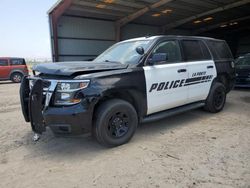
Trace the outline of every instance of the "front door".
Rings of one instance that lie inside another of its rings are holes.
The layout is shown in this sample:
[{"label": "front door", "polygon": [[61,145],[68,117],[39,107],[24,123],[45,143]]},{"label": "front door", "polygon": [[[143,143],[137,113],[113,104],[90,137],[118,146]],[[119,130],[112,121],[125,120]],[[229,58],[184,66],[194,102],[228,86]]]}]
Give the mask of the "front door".
[{"label": "front door", "polygon": [[[147,61],[148,64],[144,66],[145,76],[147,91],[147,115],[151,114],[172,108],[183,105],[187,103],[188,90],[185,86],[185,81],[188,76],[187,67],[187,63],[182,62],[182,59],[180,51],[179,42],[172,40],[174,41],[165,41],[158,44],[152,52]],[[162,60],[165,55],[166,59]],[[158,61],[157,59],[162,59]],[[149,63],[152,65],[148,65]]]}]

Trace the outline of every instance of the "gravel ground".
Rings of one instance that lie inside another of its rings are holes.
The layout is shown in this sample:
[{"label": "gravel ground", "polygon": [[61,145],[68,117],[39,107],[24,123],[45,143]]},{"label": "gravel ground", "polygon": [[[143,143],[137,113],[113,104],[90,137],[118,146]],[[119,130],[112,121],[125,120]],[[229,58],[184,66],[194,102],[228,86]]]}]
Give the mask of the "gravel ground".
[{"label": "gravel ground", "polygon": [[33,143],[31,128],[24,120],[21,113],[18,94],[19,84],[12,84],[8,82],[0,82],[0,187],[36,188],[45,187],[67,187],[71,188],[84,187],[123,187],[157,187],[218,187],[222,188],[235,187],[250,188],[250,90],[234,90],[228,96],[224,111],[217,114],[211,114],[198,109],[156,122],[147,124],[142,124],[138,129],[133,139],[127,144],[116,148],[108,149],[101,146],[88,135],[77,137],[54,137],[50,131],[46,132],[38,142]]}]

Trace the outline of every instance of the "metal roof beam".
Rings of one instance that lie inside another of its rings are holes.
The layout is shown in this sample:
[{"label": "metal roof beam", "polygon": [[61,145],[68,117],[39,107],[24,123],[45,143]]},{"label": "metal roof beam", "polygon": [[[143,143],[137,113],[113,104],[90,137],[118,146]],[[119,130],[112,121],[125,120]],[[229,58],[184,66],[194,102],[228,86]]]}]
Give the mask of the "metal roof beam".
[{"label": "metal roof beam", "polygon": [[74,5],[68,10],[76,11],[87,12],[99,14],[106,15],[108,15],[120,17],[124,16],[126,14],[123,12],[117,11],[106,9],[102,9],[90,7],[88,7],[81,5]]},{"label": "metal roof beam", "polygon": [[73,4],[76,5],[80,5],[88,7],[96,8],[97,5],[104,5],[104,8],[101,9],[107,9],[117,11],[123,12],[130,13],[134,12],[136,10],[135,8],[122,6],[118,4],[110,3],[101,3],[90,1],[86,1],[86,0],[84,1],[77,1],[77,2]]},{"label": "metal roof beam", "polygon": [[205,16],[220,12],[233,8],[246,4],[250,3],[250,0],[242,0],[223,6],[219,7],[215,9],[195,15],[181,20],[179,20],[170,24],[163,26],[163,29],[164,31],[172,29],[189,22],[195,19]]},{"label": "metal roof beam", "polygon": [[[145,5],[136,1],[119,0],[114,0],[116,1],[112,4],[120,5],[121,6],[130,7],[134,8],[139,9],[143,8]],[[101,1],[104,2],[104,0]]]},{"label": "metal roof beam", "polygon": [[218,28],[222,25],[231,23],[235,22],[242,21],[250,19],[250,16],[247,16],[243,17],[227,21],[216,24],[203,28],[197,30],[193,32],[194,35],[198,34],[212,30],[216,28]]},{"label": "metal roof beam", "polygon": [[120,27],[124,25],[141,16],[147,12],[151,10],[159,7],[174,0],[161,0],[155,3],[145,7],[121,19],[116,22],[116,25],[119,25]]}]

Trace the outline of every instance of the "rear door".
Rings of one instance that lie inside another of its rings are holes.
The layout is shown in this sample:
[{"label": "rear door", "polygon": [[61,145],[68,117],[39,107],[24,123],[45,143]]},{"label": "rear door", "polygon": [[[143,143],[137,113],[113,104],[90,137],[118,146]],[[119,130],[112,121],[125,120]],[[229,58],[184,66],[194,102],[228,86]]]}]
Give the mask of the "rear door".
[{"label": "rear door", "polygon": [[199,40],[182,40],[181,42],[184,56],[187,64],[188,75],[188,79],[186,81],[185,85],[188,86],[188,102],[190,103],[199,101],[204,100],[206,99],[209,93],[212,82],[213,79],[217,76],[216,69],[214,62],[208,49],[204,42]]},{"label": "rear door", "polygon": [[8,64],[8,59],[0,59],[0,79],[8,79],[9,77],[10,71],[9,62]]},{"label": "rear door", "polygon": [[[182,61],[181,53],[180,49],[179,42],[174,40],[168,40],[159,43],[153,50],[148,59],[147,64],[144,68],[145,76],[147,91],[147,115],[151,114],[186,104],[187,100],[187,87],[184,87],[185,80],[188,76],[187,67],[187,63],[183,62]],[[149,65],[149,63],[155,54],[167,54],[167,57],[165,61],[155,62],[153,65]]]}]

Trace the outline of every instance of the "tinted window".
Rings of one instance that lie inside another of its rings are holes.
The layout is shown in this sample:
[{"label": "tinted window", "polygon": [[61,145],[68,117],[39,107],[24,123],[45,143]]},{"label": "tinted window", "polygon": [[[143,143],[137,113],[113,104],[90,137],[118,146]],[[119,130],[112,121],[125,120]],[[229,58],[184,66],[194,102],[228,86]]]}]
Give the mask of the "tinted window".
[{"label": "tinted window", "polygon": [[0,58],[0,66],[8,66],[8,61],[6,60],[1,60]]},{"label": "tinted window", "polygon": [[183,50],[186,62],[187,61],[192,61],[207,60],[211,59],[210,53],[205,45],[202,41],[190,40],[183,40],[182,43]]},{"label": "tinted window", "polygon": [[24,59],[12,59],[10,64],[13,65],[25,65],[25,63]]},{"label": "tinted window", "polygon": [[233,59],[231,52],[227,44],[223,41],[208,41],[208,44],[211,51],[213,55],[215,60],[232,59]]},{"label": "tinted window", "polygon": [[155,54],[160,54],[164,53],[168,56],[167,57],[166,61],[162,62],[158,62],[162,64],[167,63],[179,62],[181,61],[181,57],[180,48],[178,42],[174,41],[166,41],[161,43],[153,50],[153,51],[150,57],[152,57],[154,53]]},{"label": "tinted window", "polygon": [[200,46],[202,50],[204,60],[211,60],[212,58],[210,53],[207,47],[204,43],[205,42],[200,41]]}]

